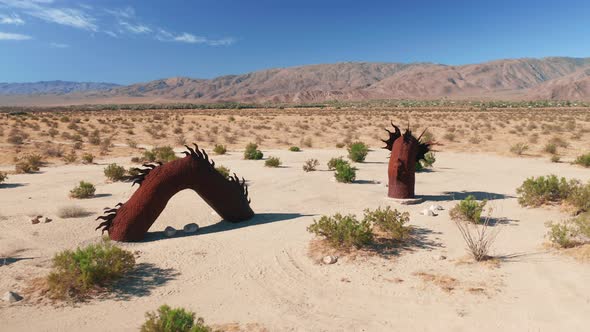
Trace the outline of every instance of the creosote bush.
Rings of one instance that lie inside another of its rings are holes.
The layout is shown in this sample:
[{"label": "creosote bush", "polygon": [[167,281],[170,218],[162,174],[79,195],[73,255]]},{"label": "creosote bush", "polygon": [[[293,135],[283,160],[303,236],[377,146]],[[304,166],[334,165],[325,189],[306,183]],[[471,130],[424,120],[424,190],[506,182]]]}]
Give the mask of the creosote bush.
[{"label": "creosote bush", "polygon": [[93,155],[90,153],[84,153],[81,158],[83,163],[86,164],[92,164],[94,160],[94,155]]},{"label": "creosote bush", "polygon": [[590,153],[589,153],[582,155],[578,156],[574,162],[574,164],[580,165],[584,167],[590,167]]},{"label": "creosote bush", "polygon": [[94,196],[95,192],[95,186],[91,183],[83,181],[80,181],[79,185],[73,188],[70,192],[70,197],[74,198],[83,199],[90,198]]},{"label": "creosote bush", "polygon": [[249,143],[246,147],[244,153],[244,159],[249,160],[259,160],[263,158],[263,153],[259,150],[258,149],[258,145],[254,143]]},{"label": "creosote bush", "polygon": [[213,150],[215,154],[220,155],[226,154],[227,150],[225,146],[220,144],[216,144]]},{"label": "creosote bush", "polygon": [[559,178],[555,175],[549,175],[547,176],[532,177],[525,180],[521,186],[517,188],[518,201],[521,206],[526,206],[537,207],[545,204],[554,203],[558,203],[568,198],[577,182],[572,180],[568,182],[564,177]]},{"label": "creosote bush", "polygon": [[226,178],[226,179],[229,178],[230,174],[230,169],[222,165],[218,165],[220,166],[216,166],[215,168],[217,171],[218,172]]},{"label": "creosote bush", "polygon": [[178,159],[172,147],[170,146],[164,146],[162,147],[156,147],[151,150],[144,152],[143,156],[143,160],[147,162],[160,162],[164,163]]},{"label": "creosote bush", "polygon": [[481,214],[483,211],[483,209],[487,203],[487,200],[485,200],[478,202],[473,195],[470,195],[461,201],[454,207],[449,212],[452,219],[458,221],[460,220],[465,221],[469,221],[477,224],[481,222]]},{"label": "creosote bush", "polygon": [[126,172],[125,168],[114,163],[109,165],[104,169],[104,174],[106,178],[112,181],[121,181],[125,179],[126,177]]},{"label": "creosote bush", "polygon": [[0,184],[4,182],[5,182],[8,177],[6,173],[2,172],[0,172]]},{"label": "creosote bush", "polygon": [[64,219],[75,218],[79,218],[84,217],[90,215],[88,211],[81,207],[74,205],[70,205],[72,206],[66,206],[59,208],[59,209],[57,213],[58,217]]},{"label": "creosote bush", "polygon": [[299,147],[295,146],[291,146],[289,149],[289,151],[294,152],[299,152],[302,150]]},{"label": "creosote bush", "polygon": [[363,162],[365,159],[368,153],[369,149],[367,145],[365,143],[361,142],[354,142],[349,145],[347,151],[348,149],[348,155],[349,159],[355,162]]},{"label": "creosote bush", "polygon": [[348,248],[355,247],[359,248],[372,243],[373,239],[372,227],[368,220],[358,221],[354,215],[350,215],[342,216],[339,212],[333,216],[323,216],[307,228],[308,231],[316,235],[325,237],[326,240],[333,246],[339,248]]},{"label": "creosote bush", "polygon": [[265,166],[275,168],[280,166],[281,164],[281,160],[277,157],[272,157],[272,156],[265,160]]},{"label": "creosote bush", "polygon": [[83,248],[79,248],[74,251],[70,250],[66,250],[55,255],[53,259],[53,268],[47,279],[49,289],[49,293],[52,298],[78,300],[83,299],[93,294],[104,290],[113,285],[113,282],[122,277],[133,269],[135,264],[135,260],[133,254],[112,244],[109,240],[105,239],[101,243],[89,245]]},{"label": "creosote bush", "polygon": [[31,154],[23,157],[19,158],[15,166],[15,171],[18,173],[31,173],[38,172],[43,163],[43,157],[37,154]]},{"label": "creosote bush", "polygon": [[335,170],[337,167],[338,166],[342,164],[348,164],[348,162],[341,157],[337,157],[339,158],[332,158],[328,161],[327,165],[329,170]]},{"label": "creosote bush", "polygon": [[551,222],[547,222],[548,231],[547,236],[552,243],[562,248],[569,248],[590,242],[590,213],[586,213],[559,223]]},{"label": "creosote bush", "polygon": [[212,332],[213,330],[204,324],[204,320],[200,318],[195,319],[195,313],[188,311],[183,308],[172,308],[167,305],[163,305],[158,308],[157,312],[150,312],[146,313],[146,322],[141,327],[141,332]]},{"label": "creosote bush", "polygon": [[529,146],[525,143],[516,143],[510,147],[510,152],[519,156],[525,153],[529,148]]},{"label": "creosote bush", "polygon": [[353,182],[356,178],[356,172],[357,168],[353,167],[347,162],[340,164],[336,167],[336,170],[334,174],[337,181],[343,183],[349,183]]},{"label": "creosote bush", "polygon": [[316,170],[319,165],[319,161],[316,159],[309,159],[307,160],[306,160],[303,166],[303,170],[306,172],[309,172],[316,171]]},{"label": "creosote bush", "polygon": [[[323,216],[307,228],[308,232],[324,237],[329,244],[336,248],[349,249],[353,247],[360,248],[364,246],[372,244],[376,237],[382,237],[389,240],[402,241],[408,240],[413,229],[409,224],[409,213],[390,209],[390,207],[383,209],[379,208],[373,211],[366,209],[362,220],[358,220],[356,216],[351,214],[344,216],[338,213],[332,216]],[[375,234],[373,230],[378,230],[381,234]]]}]

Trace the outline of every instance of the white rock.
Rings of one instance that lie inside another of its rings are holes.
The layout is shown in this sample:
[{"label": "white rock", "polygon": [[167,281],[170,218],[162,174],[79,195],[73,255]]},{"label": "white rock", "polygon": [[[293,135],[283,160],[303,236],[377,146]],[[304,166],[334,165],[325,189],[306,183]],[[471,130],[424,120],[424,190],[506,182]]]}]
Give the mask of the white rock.
[{"label": "white rock", "polygon": [[23,297],[16,293],[11,291],[7,291],[2,298],[3,301],[11,303],[17,302],[23,299]]},{"label": "white rock", "polygon": [[323,261],[324,264],[333,264],[337,262],[338,258],[336,256],[328,255],[329,256],[325,256],[322,261]]},{"label": "white rock", "polygon": [[196,233],[198,231],[199,227],[196,223],[191,223],[184,226],[183,231],[186,233]]},{"label": "white rock", "polygon": [[445,209],[440,205],[432,205],[428,208],[433,211],[441,211]]},{"label": "white rock", "polygon": [[177,230],[174,228],[170,226],[167,226],[164,231],[165,235],[168,237],[172,237],[176,234]]},{"label": "white rock", "polygon": [[436,216],[436,214],[430,209],[425,209],[421,211],[421,214],[427,216]]}]

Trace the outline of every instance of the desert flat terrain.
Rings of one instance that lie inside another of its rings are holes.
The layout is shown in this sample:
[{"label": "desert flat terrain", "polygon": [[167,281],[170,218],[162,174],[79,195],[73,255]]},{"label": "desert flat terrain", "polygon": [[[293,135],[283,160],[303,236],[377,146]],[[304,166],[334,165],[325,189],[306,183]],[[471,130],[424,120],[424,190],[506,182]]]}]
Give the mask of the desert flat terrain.
[{"label": "desert flat terrain", "polygon": [[[302,148],[302,152],[261,148],[266,156],[278,156],[283,162],[283,168],[264,168],[264,161],[243,160],[241,150],[231,149],[225,156],[214,156],[214,160],[247,179],[256,216],[252,220],[237,224],[224,223],[194,192],[183,191],[175,196],[151,229],[147,240],[141,243],[120,243],[122,247],[137,253],[139,268],[133,278],[122,283],[113,296],[74,305],[52,305],[28,299],[13,305],[0,304],[0,319],[4,329],[12,331],[100,330],[125,331],[137,329],[144,320],[144,313],[164,303],[189,308],[211,324],[239,323],[241,327],[250,324],[271,331],[372,331],[395,330],[435,331],[441,330],[471,331],[474,327],[481,331],[582,331],[587,328],[590,311],[590,264],[545,247],[546,221],[567,218],[558,208],[522,208],[517,203],[515,190],[527,177],[552,174],[589,181],[589,170],[564,163],[552,163],[545,157],[515,157],[492,154],[439,151],[434,169],[417,175],[416,192],[426,200],[419,205],[401,206],[386,198],[387,150],[373,149],[364,163],[357,163],[357,180],[351,184],[336,183],[325,165],[330,158],[347,155],[345,149]],[[100,236],[94,220],[102,208],[127,199],[135,191],[129,183],[108,183],[103,174],[104,167],[112,161],[130,167],[129,156],[100,158],[90,165],[60,165],[41,168],[40,174],[12,174],[1,188],[0,254],[12,258],[9,265],[0,266],[0,289],[24,290],[30,280],[48,273],[53,255],[62,250],[98,241]],[[313,237],[305,228],[316,218],[338,212],[361,215],[364,209],[389,206],[410,213],[411,223],[416,228],[414,245],[399,250],[341,256],[335,265],[320,265]],[[447,212],[455,203],[470,194],[488,200],[499,236],[491,251],[498,258],[496,264],[468,262],[464,242]],[[81,201],[68,198],[68,191],[82,179],[96,184],[98,197]],[[73,204],[95,213],[87,217],[63,220],[54,216],[59,207]],[[196,235],[167,238],[161,233],[167,225],[179,229],[193,221],[201,227]],[[304,173],[301,168],[302,163],[311,157],[321,161],[317,172]],[[434,218],[418,213],[431,204],[440,204],[446,209]],[[50,215],[54,222],[31,225],[30,215]],[[13,166],[6,164],[0,170],[10,170]]]}]

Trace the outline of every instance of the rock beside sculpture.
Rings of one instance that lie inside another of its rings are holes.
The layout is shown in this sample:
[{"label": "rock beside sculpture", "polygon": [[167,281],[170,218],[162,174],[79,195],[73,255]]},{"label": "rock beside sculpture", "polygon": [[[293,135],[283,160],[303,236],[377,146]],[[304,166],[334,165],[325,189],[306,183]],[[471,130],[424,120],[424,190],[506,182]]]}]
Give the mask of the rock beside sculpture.
[{"label": "rock beside sculpture", "polygon": [[22,300],[23,298],[23,297],[16,293],[11,291],[8,291],[3,295],[2,300],[9,303],[14,303]]},{"label": "rock beside sculpture", "polygon": [[174,228],[170,226],[167,226],[164,231],[165,235],[168,237],[172,237],[176,235],[177,230]]},{"label": "rock beside sculpture", "polygon": [[196,223],[192,223],[185,225],[183,229],[184,232],[189,234],[193,233],[195,233],[198,231],[199,227]]}]

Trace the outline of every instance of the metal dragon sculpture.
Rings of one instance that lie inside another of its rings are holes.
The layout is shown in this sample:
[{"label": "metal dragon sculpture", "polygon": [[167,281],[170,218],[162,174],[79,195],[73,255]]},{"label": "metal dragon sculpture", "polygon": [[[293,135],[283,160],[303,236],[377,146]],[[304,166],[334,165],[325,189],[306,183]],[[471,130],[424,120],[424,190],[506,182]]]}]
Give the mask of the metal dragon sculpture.
[{"label": "metal dragon sculpture", "polygon": [[131,179],[134,183],[140,186],[126,203],[119,203],[113,208],[105,208],[105,215],[96,218],[104,220],[97,228],[108,232],[109,237],[113,240],[126,242],[141,241],[149,229],[164,209],[172,196],[185,189],[192,189],[225,220],[232,222],[238,222],[247,220],[254,216],[248,196],[248,189],[244,179],[239,179],[235,174],[227,178],[215,169],[215,163],[208,156],[204,150],[199,151],[198,145],[194,144],[195,148],[184,146],[189,150],[182,152],[187,156],[164,164],[144,164],[142,169],[136,169],[140,173]]},{"label": "metal dragon sculpture", "polygon": [[394,132],[384,129],[390,134],[388,140],[381,140],[387,145],[383,148],[391,151],[388,168],[388,176],[389,180],[388,193],[388,197],[399,199],[409,199],[415,197],[415,183],[416,163],[423,159],[430,150],[431,142],[421,142],[420,139],[425,131],[418,138],[414,137],[408,126],[403,135],[398,127],[391,123],[394,129]]}]

